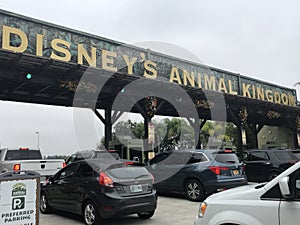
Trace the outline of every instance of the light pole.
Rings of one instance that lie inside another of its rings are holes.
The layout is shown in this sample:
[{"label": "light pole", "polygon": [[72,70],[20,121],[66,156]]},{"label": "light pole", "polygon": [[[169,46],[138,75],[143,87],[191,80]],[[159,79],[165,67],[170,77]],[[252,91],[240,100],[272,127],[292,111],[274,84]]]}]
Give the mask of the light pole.
[{"label": "light pole", "polygon": [[40,133],[39,132],[35,132],[36,135],[37,133],[37,147],[39,150],[39,135]]}]

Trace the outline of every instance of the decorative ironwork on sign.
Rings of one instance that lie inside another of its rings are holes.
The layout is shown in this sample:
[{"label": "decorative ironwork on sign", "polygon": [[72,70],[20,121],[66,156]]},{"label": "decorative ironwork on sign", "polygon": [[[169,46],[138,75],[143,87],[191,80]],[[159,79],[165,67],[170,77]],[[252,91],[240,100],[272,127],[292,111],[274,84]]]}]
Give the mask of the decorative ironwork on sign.
[{"label": "decorative ironwork on sign", "polygon": [[267,114],[267,116],[269,119],[278,118],[282,115],[281,114],[275,111],[268,111]]},{"label": "decorative ironwork on sign", "polygon": [[87,93],[96,93],[98,91],[98,87],[94,84],[90,82],[79,81],[75,80],[67,80],[63,81],[59,81],[59,86],[62,88],[66,88],[73,92],[78,91],[85,91]]},{"label": "decorative ironwork on sign", "polygon": [[197,101],[196,101],[195,105],[198,109],[199,108],[209,109],[214,107],[214,103],[210,102],[206,100],[199,100]]},{"label": "decorative ironwork on sign", "polygon": [[145,103],[147,115],[151,118],[155,115],[157,108],[158,101],[157,101],[156,97],[152,96],[148,96],[146,99]]},{"label": "decorative ironwork on sign", "polygon": [[242,122],[245,123],[246,123],[248,116],[247,108],[244,106],[240,108],[239,116]]}]

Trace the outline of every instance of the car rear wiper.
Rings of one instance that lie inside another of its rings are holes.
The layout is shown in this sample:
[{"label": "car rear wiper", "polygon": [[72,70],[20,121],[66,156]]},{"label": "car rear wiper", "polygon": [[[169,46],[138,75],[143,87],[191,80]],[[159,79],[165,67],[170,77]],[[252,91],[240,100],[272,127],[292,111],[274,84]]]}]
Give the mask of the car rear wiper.
[{"label": "car rear wiper", "polygon": [[231,161],[229,160],[224,162],[231,163],[236,163],[236,161]]},{"label": "car rear wiper", "polygon": [[136,177],[135,178],[135,179],[139,179],[139,178],[147,176],[146,177],[150,176],[147,174],[142,174],[144,175],[140,175]]}]

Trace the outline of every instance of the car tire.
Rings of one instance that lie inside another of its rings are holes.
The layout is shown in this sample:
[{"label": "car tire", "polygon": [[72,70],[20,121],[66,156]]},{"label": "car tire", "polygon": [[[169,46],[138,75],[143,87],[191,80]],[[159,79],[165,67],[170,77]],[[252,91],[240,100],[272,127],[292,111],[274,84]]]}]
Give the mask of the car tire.
[{"label": "car tire", "polygon": [[266,178],[266,181],[270,181],[280,174],[280,173],[276,171],[273,171],[269,173],[268,174]]},{"label": "car tire", "polygon": [[141,219],[148,219],[152,217],[154,215],[155,211],[153,210],[154,211],[147,212],[137,213],[138,217]]},{"label": "car tire", "polygon": [[83,211],[83,218],[86,225],[99,225],[100,223],[100,216],[98,212],[98,210],[94,202],[90,201],[87,201],[84,206]]},{"label": "car tire", "polygon": [[40,212],[43,214],[47,214],[52,212],[52,208],[49,206],[48,199],[47,195],[45,193],[41,193],[40,200]]},{"label": "car tire", "polygon": [[189,179],[185,184],[184,191],[187,199],[191,201],[200,201],[204,200],[205,196],[205,193],[201,183],[198,180],[194,179]]}]

